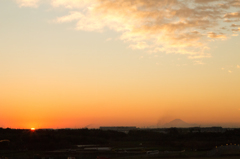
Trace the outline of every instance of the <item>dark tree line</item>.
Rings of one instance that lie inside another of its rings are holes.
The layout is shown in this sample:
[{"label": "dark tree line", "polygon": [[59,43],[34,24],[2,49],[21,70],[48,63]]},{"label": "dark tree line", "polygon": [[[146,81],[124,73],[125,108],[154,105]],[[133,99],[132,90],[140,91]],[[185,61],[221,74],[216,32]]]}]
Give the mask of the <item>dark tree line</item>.
[{"label": "dark tree line", "polygon": [[[35,130],[35,131],[20,129],[6,129],[0,128],[0,150],[47,150],[64,149],[71,148],[77,145],[83,145],[90,144],[110,146],[124,145],[124,143],[142,143],[143,146],[159,146],[167,149],[172,148],[173,150],[192,149],[204,150],[213,148],[216,146],[224,145],[232,143],[233,144],[240,144],[240,129],[229,130],[223,133],[181,133],[175,128],[168,129],[168,134],[161,133],[151,130],[135,130],[131,131],[127,134],[121,132],[113,131],[104,131],[97,129],[69,129],[47,130]],[[130,144],[128,145],[125,144],[125,146],[130,146]]]}]

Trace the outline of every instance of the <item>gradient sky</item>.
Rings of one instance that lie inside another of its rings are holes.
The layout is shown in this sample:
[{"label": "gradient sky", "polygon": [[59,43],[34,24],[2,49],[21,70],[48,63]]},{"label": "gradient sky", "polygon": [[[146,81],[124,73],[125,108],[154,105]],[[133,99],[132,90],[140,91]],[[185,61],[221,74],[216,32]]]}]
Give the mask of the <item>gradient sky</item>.
[{"label": "gradient sky", "polygon": [[73,128],[107,126],[159,126],[174,119],[179,118],[189,123],[196,123],[203,126],[205,125],[240,126],[240,0],[83,0],[0,0],[0,119],[0,127],[25,128],[60,128],[69,127]]}]

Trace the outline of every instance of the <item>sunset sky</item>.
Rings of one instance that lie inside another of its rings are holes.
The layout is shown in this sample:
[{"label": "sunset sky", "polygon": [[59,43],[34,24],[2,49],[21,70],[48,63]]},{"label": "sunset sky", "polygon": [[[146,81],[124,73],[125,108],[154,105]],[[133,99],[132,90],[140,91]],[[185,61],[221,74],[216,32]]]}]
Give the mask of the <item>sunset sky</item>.
[{"label": "sunset sky", "polygon": [[202,126],[240,126],[240,0],[0,0],[0,127],[23,128],[74,128],[108,126],[159,126],[174,119],[181,119],[186,122],[198,124]]}]

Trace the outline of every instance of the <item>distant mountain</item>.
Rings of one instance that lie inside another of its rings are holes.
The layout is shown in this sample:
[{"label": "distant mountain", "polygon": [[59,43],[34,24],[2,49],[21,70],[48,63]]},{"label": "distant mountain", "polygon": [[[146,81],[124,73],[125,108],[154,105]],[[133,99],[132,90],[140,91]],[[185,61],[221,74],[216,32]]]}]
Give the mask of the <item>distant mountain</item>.
[{"label": "distant mountain", "polygon": [[180,119],[176,119],[172,121],[163,125],[162,127],[168,128],[173,127],[184,128],[191,127],[195,127],[199,125],[195,124],[191,124],[187,123]]}]

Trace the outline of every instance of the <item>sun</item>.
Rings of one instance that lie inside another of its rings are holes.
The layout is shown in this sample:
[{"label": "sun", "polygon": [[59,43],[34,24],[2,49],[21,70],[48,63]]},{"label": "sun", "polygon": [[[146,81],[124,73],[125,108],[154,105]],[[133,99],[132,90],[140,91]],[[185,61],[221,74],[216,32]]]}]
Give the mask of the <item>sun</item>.
[{"label": "sun", "polygon": [[31,128],[31,131],[35,131],[35,128]]}]

